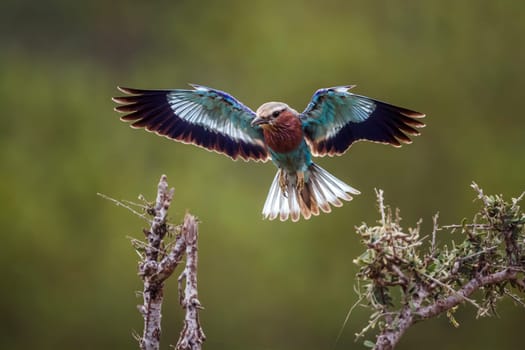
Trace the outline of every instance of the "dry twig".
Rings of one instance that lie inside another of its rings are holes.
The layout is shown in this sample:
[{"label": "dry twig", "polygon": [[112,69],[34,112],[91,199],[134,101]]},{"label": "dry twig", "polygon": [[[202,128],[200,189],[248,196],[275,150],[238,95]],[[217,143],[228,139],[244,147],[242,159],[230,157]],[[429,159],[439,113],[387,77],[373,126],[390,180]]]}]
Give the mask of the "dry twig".
[{"label": "dry twig", "polygon": [[[174,227],[168,224],[168,210],[174,195],[174,188],[169,189],[166,176],[162,175],[159,181],[156,200],[153,204],[146,203],[144,207],[146,214],[140,214],[127,205],[104,195],[101,196],[129,210],[150,223],[150,228],[143,230],[147,241],[131,240],[141,259],[138,273],[144,284],[142,295],[144,304],[137,306],[144,319],[144,328],[142,336],[135,335],[142,350],[158,350],[160,346],[162,307],[164,292],[163,288],[165,280],[171,276],[186,254],[186,265],[179,279],[179,285],[182,279],[186,279],[186,287],[184,292],[179,288],[180,303],[186,311],[184,326],[176,346],[176,350],[200,350],[205,338],[204,333],[200,325],[198,311],[202,308],[198,299],[197,286],[197,266],[198,256],[197,252],[198,230],[198,224],[196,218],[187,212],[182,227]],[[173,242],[163,243],[168,233],[176,233]],[[147,219],[146,215],[154,216],[152,220]]]},{"label": "dry twig", "polygon": [[[496,304],[500,299],[510,296],[519,305],[524,305],[525,281],[525,215],[517,205],[523,195],[508,203],[500,196],[487,196],[476,184],[472,185],[483,205],[471,223],[438,227],[436,214],[433,220],[434,225],[429,250],[423,250],[419,248],[424,238],[420,238],[419,225],[405,233],[401,227],[398,212],[393,218],[391,209],[383,204],[383,191],[376,191],[381,219],[379,225],[371,227],[364,224],[357,229],[367,250],[354,261],[361,267],[357,277],[359,298],[373,311],[368,324],[358,336],[362,336],[366,331],[377,327],[379,331],[375,342],[365,341],[366,345],[378,350],[393,349],[408,328],[417,322],[446,313],[452,324],[459,325],[452,315],[458,305],[468,302],[477,308],[479,316],[489,316],[495,313]],[[465,238],[461,243],[452,243],[452,248],[436,246],[436,232],[443,229],[456,230],[460,229]],[[391,295],[401,294],[399,302]],[[474,299],[474,291],[482,290]],[[519,294],[510,293],[510,289],[514,289]]]}]

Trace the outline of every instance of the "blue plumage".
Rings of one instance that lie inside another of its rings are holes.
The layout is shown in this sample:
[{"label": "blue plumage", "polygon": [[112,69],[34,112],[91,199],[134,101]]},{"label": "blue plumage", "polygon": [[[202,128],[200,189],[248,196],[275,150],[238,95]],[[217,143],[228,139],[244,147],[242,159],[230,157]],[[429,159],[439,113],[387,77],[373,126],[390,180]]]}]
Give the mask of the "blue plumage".
[{"label": "blue plumage", "polygon": [[277,152],[269,148],[270,157],[275,166],[280,169],[283,169],[290,173],[300,171],[305,171],[312,163],[312,158],[310,150],[305,140],[303,140],[299,146],[290,152],[284,153]]}]

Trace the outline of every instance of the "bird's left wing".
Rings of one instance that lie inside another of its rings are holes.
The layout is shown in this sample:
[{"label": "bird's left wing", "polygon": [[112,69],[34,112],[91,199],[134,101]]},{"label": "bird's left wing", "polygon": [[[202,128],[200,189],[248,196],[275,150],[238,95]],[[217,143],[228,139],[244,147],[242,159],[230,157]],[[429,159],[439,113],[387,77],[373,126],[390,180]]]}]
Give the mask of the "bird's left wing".
[{"label": "bird's left wing", "polygon": [[405,143],[412,143],[408,135],[420,135],[416,128],[425,127],[424,123],[416,119],[426,116],[421,113],[395,106],[373,99],[348,92],[353,86],[342,86],[332,88],[320,89],[314,94],[310,103],[300,116],[307,139],[311,146],[313,154],[318,156],[343,154],[355,141],[365,140],[388,144],[398,147]]},{"label": "bird's left wing", "polygon": [[122,105],[115,107],[116,111],[127,114],[122,117],[122,121],[131,121],[132,128],[142,128],[177,141],[194,144],[201,147],[227,155],[233,159],[241,158],[245,160],[267,161],[269,155],[264,145],[262,131],[254,128],[249,124],[255,116],[254,112],[230,95],[221,91],[193,84],[194,90],[142,90],[119,87],[119,90],[130,96],[116,97],[112,100]]}]

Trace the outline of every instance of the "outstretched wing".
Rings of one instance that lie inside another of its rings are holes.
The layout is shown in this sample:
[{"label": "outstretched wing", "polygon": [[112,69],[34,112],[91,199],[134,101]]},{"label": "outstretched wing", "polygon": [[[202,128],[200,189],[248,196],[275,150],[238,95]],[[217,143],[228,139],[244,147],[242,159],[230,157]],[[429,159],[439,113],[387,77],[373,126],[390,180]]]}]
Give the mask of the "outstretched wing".
[{"label": "outstretched wing", "polygon": [[122,105],[115,108],[117,112],[126,113],[120,120],[130,121],[133,128],[144,128],[149,131],[185,143],[190,143],[216,152],[225,154],[233,159],[256,160],[266,161],[269,156],[263,141],[262,131],[254,128],[249,124],[256,115],[253,111],[225,92],[193,84],[194,90],[142,90],[119,87],[119,90],[130,96],[116,97],[112,100]]},{"label": "outstretched wing", "polygon": [[347,91],[355,86],[342,86],[333,88],[321,89],[315,92],[310,103],[300,116],[307,139],[311,146],[313,154],[318,156],[343,154],[354,142],[364,140],[388,144],[399,147],[404,143],[412,143],[408,135],[420,135],[417,129],[426,125],[417,119],[425,116],[424,114],[392,105],[363,96],[352,94]]}]

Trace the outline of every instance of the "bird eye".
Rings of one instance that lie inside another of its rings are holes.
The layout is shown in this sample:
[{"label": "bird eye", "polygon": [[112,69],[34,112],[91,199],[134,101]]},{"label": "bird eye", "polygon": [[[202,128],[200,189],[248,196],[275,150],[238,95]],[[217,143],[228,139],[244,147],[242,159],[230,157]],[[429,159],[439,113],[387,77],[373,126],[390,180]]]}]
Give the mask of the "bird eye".
[{"label": "bird eye", "polygon": [[280,112],[281,111],[274,111],[272,114],[272,115],[274,118],[279,116]]}]

